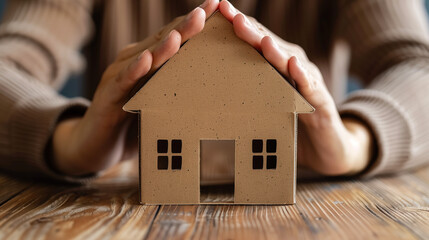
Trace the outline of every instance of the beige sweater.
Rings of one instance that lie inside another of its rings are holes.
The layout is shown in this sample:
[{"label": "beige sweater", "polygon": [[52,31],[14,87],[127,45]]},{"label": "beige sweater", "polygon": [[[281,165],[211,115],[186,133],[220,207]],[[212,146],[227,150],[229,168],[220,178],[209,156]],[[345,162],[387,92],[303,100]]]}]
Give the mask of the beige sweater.
[{"label": "beige sweater", "polygon": [[[321,70],[327,85],[334,97],[342,114],[351,114],[365,121],[374,133],[378,151],[374,162],[365,175],[370,176],[407,170],[429,162],[429,40],[426,14],[422,0],[274,0],[270,1],[244,0],[231,2],[244,12],[257,18],[263,24],[286,40],[301,45],[311,59]],[[103,1],[77,0],[14,0],[9,2],[6,14],[0,27],[0,169],[25,175],[46,176],[61,180],[78,181],[86,180],[60,175],[51,169],[47,161],[51,136],[56,124],[64,113],[82,115],[91,102],[82,98],[68,99],[60,96],[57,91],[71,74],[86,70],[87,94],[90,98],[106,66],[112,62],[119,50],[129,43],[143,39],[177,16],[186,13],[198,5],[201,1],[151,0],[115,0]],[[364,84],[365,88],[346,97],[346,82],[348,74],[356,75]],[[81,49],[87,42],[87,47],[82,54]]]}]

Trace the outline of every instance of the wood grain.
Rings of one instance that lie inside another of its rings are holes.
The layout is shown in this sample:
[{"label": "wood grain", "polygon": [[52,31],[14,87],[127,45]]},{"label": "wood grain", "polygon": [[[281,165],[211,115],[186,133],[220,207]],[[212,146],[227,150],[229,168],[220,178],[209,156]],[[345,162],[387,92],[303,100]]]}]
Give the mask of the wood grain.
[{"label": "wood grain", "polygon": [[2,205],[32,185],[31,183],[18,179],[16,179],[6,175],[0,175],[0,206]]},{"label": "wood grain", "polygon": [[231,203],[231,205],[234,201],[234,185],[230,184],[226,184],[224,185],[217,185],[201,186],[200,191],[200,202],[203,203],[213,203],[226,204]]},{"label": "wood grain", "polygon": [[0,209],[0,239],[104,239],[141,239],[145,236],[159,206],[144,206],[139,204],[137,190],[138,192],[137,177],[112,179],[106,177],[86,186],[73,187],[60,185],[38,184],[28,188],[14,198],[5,203]]},{"label": "wood grain", "polygon": [[[144,206],[138,204],[137,185],[138,180],[134,163],[124,163],[87,186],[72,186],[41,183],[32,183],[0,175],[0,222],[0,239],[185,239],[415,239],[429,239],[429,167],[415,172],[396,176],[377,178],[365,181],[353,180],[333,180],[320,182],[298,183],[296,205],[280,206],[236,206],[226,205],[176,206],[172,205],[160,206]],[[215,191],[203,196],[216,201],[227,197],[221,192]]]},{"label": "wood grain", "polygon": [[[187,239],[330,239],[429,239],[429,185],[425,182],[419,181],[411,174],[396,177],[382,178],[364,182],[358,181],[349,181],[314,183],[303,183],[298,185],[297,204],[288,206],[224,206],[220,205],[192,206],[162,206],[149,233],[148,239],[166,239],[170,238]],[[425,174],[429,173],[426,169]]]}]

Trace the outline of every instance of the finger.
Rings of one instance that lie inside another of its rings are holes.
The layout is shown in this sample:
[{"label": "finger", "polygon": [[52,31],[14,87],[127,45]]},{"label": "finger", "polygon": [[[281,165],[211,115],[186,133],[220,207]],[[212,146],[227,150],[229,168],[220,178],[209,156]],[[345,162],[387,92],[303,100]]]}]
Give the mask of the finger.
[{"label": "finger", "polygon": [[120,88],[122,93],[128,93],[140,78],[147,74],[150,70],[152,65],[153,57],[149,50],[146,50],[142,53],[125,68],[122,71],[117,80],[119,82]]},{"label": "finger", "polygon": [[206,20],[209,17],[218,9],[219,5],[219,1],[217,0],[205,0],[199,7],[203,9],[204,10],[206,15]]},{"label": "finger", "polygon": [[136,57],[143,51],[146,49],[152,50],[163,43],[163,38],[165,42],[165,40],[171,32],[173,30],[183,22],[186,16],[182,16],[176,18],[169,24],[165,27],[161,29],[158,33],[151,36],[147,38],[140,42],[131,44],[124,48],[118,55],[116,59],[117,62],[127,61]]},{"label": "finger", "polygon": [[296,82],[298,90],[305,97],[312,92],[312,84],[309,78],[308,72],[304,69],[300,61],[294,56],[289,59],[288,64],[288,70],[291,78]]},{"label": "finger", "polygon": [[153,58],[151,52],[148,50],[146,50],[138,56],[135,62],[130,65],[128,69],[126,76],[125,74],[125,79],[131,81],[131,82],[135,82],[135,81],[148,73],[152,65]]},{"label": "finger", "polygon": [[127,61],[136,57],[143,51],[153,45],[158,41],[155,37],[151,36],[140,42],[130,44],[120,51],[116,58],[116,62]]},{"label": "finger", "polygon": [[188,15],[183,22],[180,23],[175,29],[180,33],[181,37],[181,43],[183,43],[198,33],[201,32],[204,27],[206,17],[206,13],[202,8],[198,7],[197,7],[190,13]]},{"label": "finger", "polygon": [[[152,54],[153,60],[153,65],[152,69],[157,69],[166,61],[170,58],[177,52],[181,42],[177,42],[177,38],[181,39],[181,35],[176,30],[172,30],[168,36],[162,41],[158,45],[154,45],[148,49]],[[119,62],[115,66],[116,69],[121,69],[126,68],[133,63],[135,58],[137,58],[141,53],[141,52]]]},{"label": "finger", "polygon": [[[229,2],[225,0],[224,0],[220,2],[219,7],[220,12],[231,22],[233,22],[234,18],[238,15],[240,14],[245,15],[237,9]],[[250,19],[253,21],[249,21],[250,25],[255,29],[252,30],[259,32],[259,34],[264,35],[268,35],[276,39],[277,40],[281,40],[281,38],[280,38],[254,19]],[[246,18],[246,20],[250,20],[248,19]]]},{"label": "finger", "polygon": [[132,44],[128,46],[119,53],[117,57],[117,61],[123,61],[134,57],[138,54],[145,49],[150,47],[151,45],[155,45],[157,42],[166,37],[166,33],[168,33],[175,29],[181,34],[182,38],[182,43],[186,41],[198,33],[203,29],[205,23],[205,19],[209,17],[218,7],[219,3],[217,0],[206,0],[206,1],[186,16],[178,17],[174,21],[164,28],[157,34],[150,37],[141,42]]},{"label": "finger", "polygon": [[258,31],[256,29],[250,22],[243,14],[238,14],[234,17],[233,22],[233,24],[234,30],[237,36],[251,45],[258,50],[262,49],[261,48],[261,41],[264,36]]},{"label": "finger", "polygon": [[237,14],[242,13],[236,9],[232,4],[227,1],[224,0],[219,3],[219,9],[220,11],[228,21],[232,22],[234,18]]},{"label": "finger", "polygon": [[152,53],[153,57],[152,68],[151,70],[156,70],[170,58],[179,50],[181,42],[181,36],[179,32],[175,30],[172,30],[163,43],[154,49]]},{"label": "finger", "polygon": [[287,56],[285,52],[281,51],[279,47],[271,37],[267,36],[265,36],[261,41],[261,49],[264,56],[279,72],[285,76],[289,77],[288,66],[289,56]]}]

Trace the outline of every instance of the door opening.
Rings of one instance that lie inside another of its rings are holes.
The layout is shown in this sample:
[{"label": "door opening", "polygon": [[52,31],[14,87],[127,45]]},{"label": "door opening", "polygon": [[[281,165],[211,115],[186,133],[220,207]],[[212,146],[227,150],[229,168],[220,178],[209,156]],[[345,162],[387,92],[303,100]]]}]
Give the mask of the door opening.
[{"label": "door opening", "polygon": [[234,201],[235,166],[235,140],[200,140],[200,203],[233,203]]}]

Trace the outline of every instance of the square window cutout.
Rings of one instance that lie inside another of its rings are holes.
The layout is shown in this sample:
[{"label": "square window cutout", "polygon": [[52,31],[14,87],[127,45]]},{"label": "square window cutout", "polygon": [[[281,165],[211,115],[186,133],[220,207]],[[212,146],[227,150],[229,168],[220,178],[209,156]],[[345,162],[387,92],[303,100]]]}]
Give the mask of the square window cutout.
[{"label": "square window cutout", "polygon": [[158,140],[157,143],[157,152],[160,153],[167,153],[168,151],[168,140]]},{"label": "square window cutout", "polygon": [[180,156],[172,156],[172,169],[175,170],[180,170],[182,167],[182,157]]},{"label": "square window cutout", "polygon": [[253,156],[253,169],[263,169],[263,156]]},{"label": "square window cutout", "polygon": [[268,155],[267,158],[267,169],[276,169],[277,163],[277,156],[275,155]]},{"label": "square window cutout", "polygon": [[172,140],[172,153],[181,153],[182,151],[182,140]]},{"label": "square window cutout", "polygon": [[268,153],[276,153],[277,143],[276,139],[268,139],[266,143],[267,154]]},{"label": "square window cutout", "polygon": [[158,170],[167,170],[168,168],[168,156],[158,156]]},{"label": "square window cutout", "polygon": [[252,142],[252,152],[255,153],[262,153],[263,149],[263,140],[259,139],[254,139]]}]

